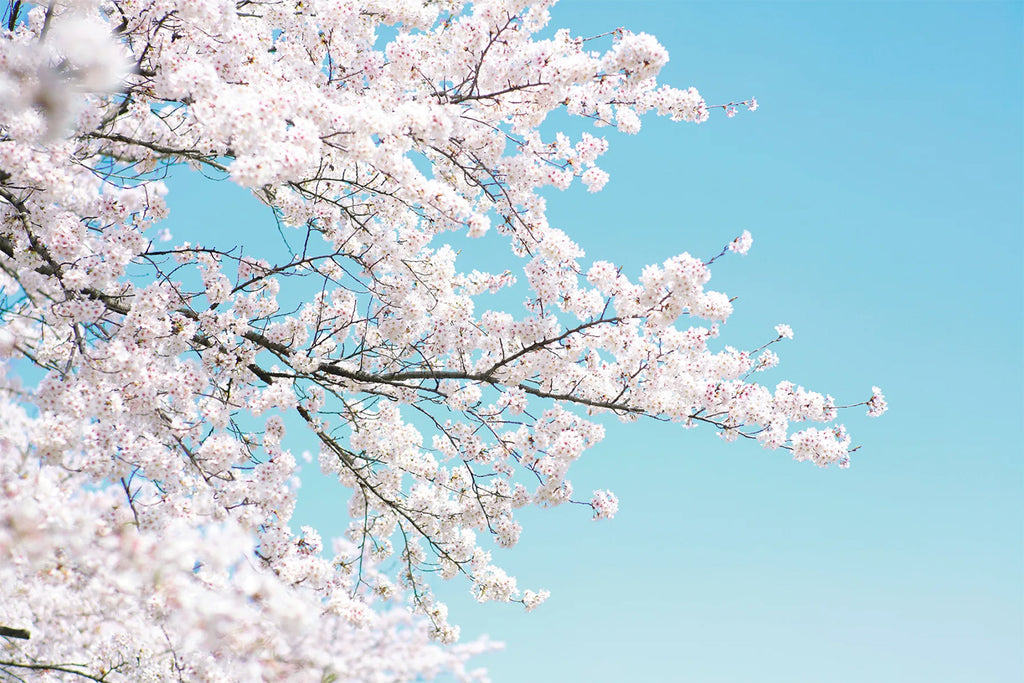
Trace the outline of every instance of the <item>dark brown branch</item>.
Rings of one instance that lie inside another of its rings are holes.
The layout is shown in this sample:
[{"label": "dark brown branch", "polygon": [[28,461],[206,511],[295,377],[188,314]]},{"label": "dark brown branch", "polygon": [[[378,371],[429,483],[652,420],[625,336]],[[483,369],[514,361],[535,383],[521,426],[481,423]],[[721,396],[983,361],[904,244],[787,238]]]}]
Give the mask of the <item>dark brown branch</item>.
[{"label": "dark brown branch", "polygon": [[23,663],[0,660],[0,667],[10,667],[41,671],[53,671],[71,674],[93,681],[100,683],[106,683],[106,678],[92,675],[69,667],[82,665],[68,664],[64,665],[60,664],[45,664]]},{"label": "dark brown branch", "polygon": [[11,7],[7,22],[8,31],[13,31],[16,26],[22,5],[21,0],[16,0]]},{"label": "dark brown branch", "polygon": [[11,638],[26,639],[24,640],[30,639],[30,631],[26,629],[22,629],[12,628],[4,626],[0,626],[0,636]]}]

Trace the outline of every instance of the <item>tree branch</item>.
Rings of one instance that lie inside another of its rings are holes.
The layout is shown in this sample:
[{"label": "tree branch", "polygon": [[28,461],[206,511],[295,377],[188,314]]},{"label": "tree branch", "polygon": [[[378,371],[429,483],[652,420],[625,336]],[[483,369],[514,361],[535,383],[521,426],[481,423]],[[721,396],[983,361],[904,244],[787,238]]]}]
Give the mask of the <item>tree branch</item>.
[{"label": "tree branch", "polygon": [[22,629],[12,628],[4,626],[0,626],[0,636],[9,638],[30,639],[30,631],[26,629]]}]

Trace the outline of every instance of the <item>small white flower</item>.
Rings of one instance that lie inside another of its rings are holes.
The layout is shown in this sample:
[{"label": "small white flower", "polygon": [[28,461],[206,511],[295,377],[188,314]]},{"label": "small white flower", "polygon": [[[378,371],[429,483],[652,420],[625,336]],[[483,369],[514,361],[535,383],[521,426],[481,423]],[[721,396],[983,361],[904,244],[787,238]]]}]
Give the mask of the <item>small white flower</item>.
[{"label": "small white flower", "polygon": [[742,234],[733,240],[729,245],[729,251],[742,255],[746,255],[751,247],[753,242],[751,233],[747,230],[744,230]]}]

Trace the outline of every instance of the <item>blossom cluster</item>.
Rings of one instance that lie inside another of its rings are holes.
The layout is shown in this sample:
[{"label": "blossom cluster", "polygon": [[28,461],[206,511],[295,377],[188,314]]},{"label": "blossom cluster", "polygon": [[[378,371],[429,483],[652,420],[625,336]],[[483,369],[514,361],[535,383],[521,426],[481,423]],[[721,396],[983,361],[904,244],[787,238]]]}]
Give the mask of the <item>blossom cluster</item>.
[{"label": "blossom cluster", "polygon": [[[850,441],[832,397],[781,380],[772,388],[749,379],[780,364],[772,345],[793,336],[786,324],[762,347],[746,351],[716,342],[734,307],[727,294],[709,289],[711,262],[684,252],[631,278],[610,261],[585,262],[583,248],[547,218],[545,192],[579,183],[597,193],[610,179],[597,164],[609,141],[592,133],[549,135],[541,124],[556,110],[634,134],[647,113],[700,124],[712,109],[694,88],[676,89],[656,82],[669,54],[651,35],[623,31],[588,39],[560,30],[542,39],[555,0],[296,0],[275,4],[205,0],[78,0],[41,6],[14,4],[0,47],[0,361],[23,375],[0,380],[0,625],[31,627],[31,640],[3,644],[5,666],[39,671],[76,661],[74,672],[108,680],[417,680],[446,672],[473,679],[465,660],[491,647],[486,641],[454,646],[459,631],[431,590],[430,577],[464,578],[476,599],[539,607],[548,591],[522,587],[492,558],[492,547],[513,548],[523,532],[516,512],[526,506],[585,505],[597,520],[615,516],[619,499],[606,489],[578,501],[569,475],[575,462],[604,438],[599,413],[629,422],[648,417],[716,429],[726,440],[746,439],[820,465],[849,465]],[[266,205],[302,252],[257,255],[223,240],[217,215],[202,230],[204,244],[176,243],[160,223],[168,214],[162,175],[188,167],[240,184]],[[303,428],[320,443],[318,463],[346,492],[347,535],[326,544],[314,528],[292,529],[299,475],[289,438]],[[508,242],[509,258],[492,272],[462,271],[445,232]],[[485,308],[492,296],[521,284],[528,298],[518,311]],[[746,230],[722,251],[747,254],[753,240]],[[873,417],[886,410],[878,388],[864,404]]]}]

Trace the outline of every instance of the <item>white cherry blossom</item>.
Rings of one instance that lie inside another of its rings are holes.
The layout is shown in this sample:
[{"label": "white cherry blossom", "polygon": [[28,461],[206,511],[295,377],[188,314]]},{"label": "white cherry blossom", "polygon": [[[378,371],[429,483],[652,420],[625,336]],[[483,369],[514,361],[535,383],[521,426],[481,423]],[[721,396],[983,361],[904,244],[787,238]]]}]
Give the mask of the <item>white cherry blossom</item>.
[{"label": "white cherry blossom", "polygon": [[[594,519],[612,519],[620,502],[610,490],[578,500],[571,479],[572,465],[605,437],[599,413],[628,422],[651,418],[717,430],[724,438],[787,451],[796,459],[847,467],[852,449],[833,397],[780,380],[773,388],[749,380],[781,364],[774,344],[793,335],[785,324],[761,348],[738,349],[716,341],[733,308],[730,296],[707,288],[715,259],[751,249],[747,230],[710,259],[683,253],[647,267],[635,281],[608,261],[588,262],[580,244],[547,217],[544,192],[580,184],[595,193],[611,181],[597,161],[608,148],[602,126],[637,134],[647,113],[700,124],[716,109],[758,108],[755,100],[708,106],[696,89],[662,86],[656,79],[669,54],[652,36],[620,29],[594,38],[546,32],[554,0],[296,0],[275,4],[239,0],[62,0],[48,5],[11,2],[0,38],[0,622],[0,670],[48,680],[424,681],[447,672],[463,680],[483,678],[466,661],[492,643],[455,644],[459,631],[431,590],[432,578],[461,580],[479,601],[515,602],[532,611],[549,596],[541,587],[523,587],[492,559],[491,548],[513,548],[524,532],[516,512],[526,506],[583,505]],[[176,241],[167,229],[164,174],[188,169],[231,180],[268,206],[298,250],[262,260],[204,228],[202,245]],[[292,435],[302,429],[317,440],[320,469],[336,479],[351,521],[344,537],[325,542],[315,528],[292,529],[299,480]],[[507,242],[507,260],[468,273],[446,241],[449,232]],[[550,133],[543,123],[556,111],[588,120],[595,133]],[[524,306],[491,311],[493,297],[526,291]],[[883,414],[886,399],[873,387],[867,413]]]}]

